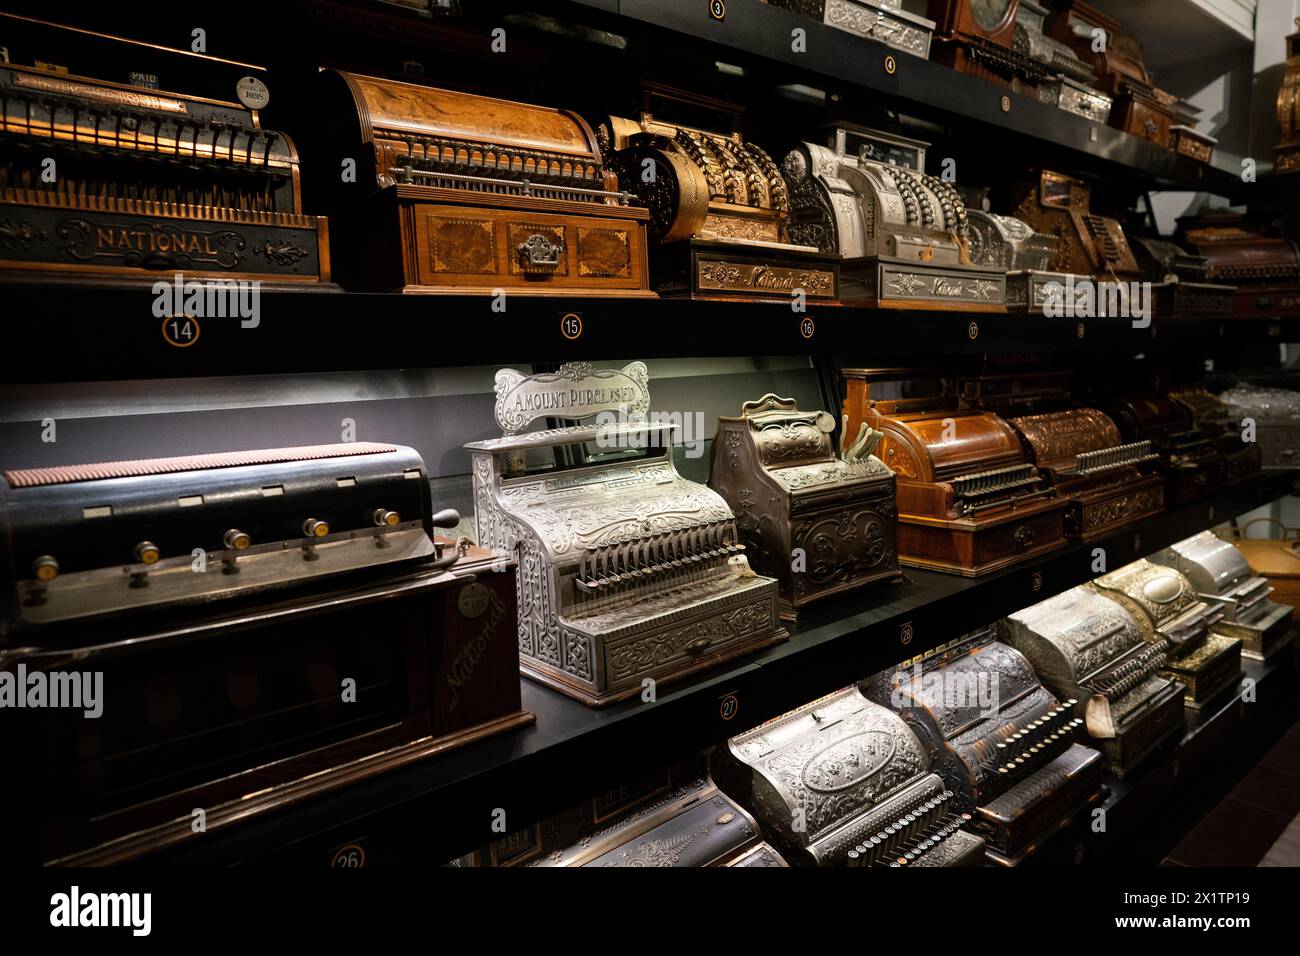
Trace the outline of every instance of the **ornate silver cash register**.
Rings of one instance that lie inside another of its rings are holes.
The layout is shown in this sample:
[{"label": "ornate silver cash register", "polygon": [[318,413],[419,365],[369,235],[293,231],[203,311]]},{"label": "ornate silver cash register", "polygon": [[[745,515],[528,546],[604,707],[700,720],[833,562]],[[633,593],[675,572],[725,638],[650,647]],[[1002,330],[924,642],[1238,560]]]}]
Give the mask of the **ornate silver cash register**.
[{"label": "ornate silver cash register", "polygon": [[[1063,312],[1067,291],[1090,277],[1052,270],[1049,265],[1057,260],[1060,237],[1039,232],[1022,220],[1009,216],[987,212],[979,208],[968,208],[968,252],[971,262],[980,266],[999,268],[1006,273],[1005,304],[1008,312],[1045,314],[1054,303]],[[982,202],[984,190],[967,190],[966,196]]]},{"label": "ornate silver cash register", "polygon": [[955,309],[983,312],[1005,312],[1005,269],[974,264],[969,254],[969,225],[966,207],[954,185],[924,172],[926,143],[855,126],[839,125],[828,131],[827,146],[802,142],[786,155],[782,166],[790,186],[791,239],[842,257],[840,295],[847,302],[889,307]]},{"label": "ornate silver cash register", "polygon": [[[0,670],[48,682],[96,683],[95,719],[84,719],[82,707],[14,710],[5,726],[12,756],[28,769],[10,789],[31,825],[16,840],[30,839],[39,861],[84,865],[135,860],[466,743],[531,722],[521,707],[514,616],[514,562],[498,552],[445,546],[432,532],[459,524],[456,511],[432,512],[429,482],[419,455],[410,448],[361,442],[8,470],[0,483],[0,504],[7,526],[7,582],[0,620]],[[204,808],[206,831],[191,830],[195,807]]]},{"label": "ornate silver cash register", "polygon": [[[595,707],[640,693],[646,680],[666,682],[788,638],[779,620],[778,582],[750,570],[731,509],[715,491],[678,475],[670,449],[676,426],[645,417],[649,408],[648,369],[638,361],[619,369],[597,369],[586,363],[565,364],[555,373],[524,374],[507,368],[496,376],[496,420],[505,437],[470,443],[478,542],[519,555],[518,597],[521,668],[526,675]],[[596,421],[528,432],[522,431],[539,418]]]},{"label": "ornate silver cash register", "polygon": [[739,417],[721,417],[713,447],[709,483],[731,506],[749,559],[755,569],[781,581],[783,616],[793,618],[800,606],[882,580],[902,580],[895,543],[897,515],[894,473],[871,453],[883,435],[863,423],[849,446],[833,452],[831,437],[835,419],[826,411],[800,412],[795,401],[770,394],[743,404]]},{"label": "ornate silver cash register", "polygon": [[855,686],[812,702],[728,740],[713,751],[712,776],[723,791],[757,818],[767,839],[794,865],[892,867],[977,865],[983,862],[984,840],[967,831],[973,816],[957,809],[956,795],[931,768],[928,756],[915,735],[898,715],[865,699]]},{"label": "ornate silver cash register", "polygon": [[1215,627],[1225,615],[1218,602],[1201,600],[1189,580],[1176,570],[1143,559],[1097,578],[1089,586],[1122,605],[1134,616],[1145,640],[1166,650],[1167,658],[1162,674],[1184,685],[1185,705],[1198,709],[1240,681],[1242,641],[1215,633]]},{"label": "ornate silver cash register", "polygon": [[987,627],[874,676],[866,682],[866,697],[895,710],[923,745],[933,769],[956,796],[956,808],[974,814],[973,830],[985,838],[990,862],[1009,866],[1021,863],[1101,796],[1102,755],[1078,742],[1085,721],[1075,714],[1076,699],[1058,700],[1040,682],[1029,662],[1014,649],[995,640]]},{"label": "ornate silver cash register", "polygon": [[1288,643],[1293,606],[1273,602],[1269,596],[1274,590],[1267,579],[1255,575],[1242,553],[1230,543],[1219,538],[1209,531],[1204,531],[1155,553],[1151,561],[1176,569],[1190,581],[1201,599],[1221,604],[1224,616],[1214,627],[1215,632],[1242,641],[1244,656],[1259,660],[1265,659]]},{"label": "ornate silver cash register", "polygon": [[1026,657],[1046,686],[1062,699],[1073,699],[1075,716],[1083,717],[1089,735],[1106,757],[1113,772],[1123,777],[1165,740],[1181,731],[1186,720],[1181,686],[1163,675],[1169,651],[1167,641],[1146,642],[1136,618],[1122,605],[1083,585],[1012,614],[996,626],[997,634]]},{"label": "ornate silver cash register", "polygon": [[769,4],[809,17],[857,36],[878,41],[892,48],[927,59],[935,22],[903,9],[900,0],[764,0]]}]

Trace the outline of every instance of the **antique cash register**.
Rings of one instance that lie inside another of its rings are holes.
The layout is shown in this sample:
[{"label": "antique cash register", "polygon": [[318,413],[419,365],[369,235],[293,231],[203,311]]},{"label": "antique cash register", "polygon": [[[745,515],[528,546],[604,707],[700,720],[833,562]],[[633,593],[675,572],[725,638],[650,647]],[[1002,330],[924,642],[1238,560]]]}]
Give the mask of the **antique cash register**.
[{"label": "antique cash register", "polygon": [[849,125],[839,125],[827,131],[827,146],[802,142],[786,155],[782,166],[790,183],[792,235],[799,240],[841,257],[841,297],[847,302],[885,307],[956,309],[972,312],[1005,312],[1006,270],[973,263],[969,253],[967,209],[955,186],[925,172],[925,142]]},{"label": "antique cash register", "polygon": [[[637,206],[603,158],[591,127],[576,113],[329,69],[321,74],[322,145],[318,151],[322,183],[329,183],[339,279],[349,288],[414,292],[540,294],[647,296],[646,210]],[[356,182],[342,181],[339,172],[352,160]]]},{"label": "antique cash register", "polygon": [[1065,534],[1086,540],[1105,535],[1129,523],[1164,512],[1164,478],[1153,469],[1157,456],[1149,441],[1126,442],[1114,422],[1099,409],[1077,406],[1069,399],[1069,373],[1041,370],[984,376],[964,382],[964,400],[968,405],[998,413],[1020,436],[1030,461],[1068,503],[1065,515]]},{"label": "antique cash register", "polygon": [[878,41],[892,48],[928,59],[934,22],[902,8],[901,0],[763,0],[768,4],[800,14],[861,37]]},{"label": "antique cash register", "polygon": [[[641,693],[645,681],[668,682],[789,637],[779,620],[778,582],[749,568],[732,511],[717,492],[679,476],[671,459],[675,425],[646,417],[650,405],[646,364],[637,361],[621,369],[596,369],[585,363],[566,364],[553,373],[524,374],[508,368],[496,373],[496,421],[504,437],[470,443],[478,544],[515,553],[520,562],[518,589],[520,663],[524,674],[595,707]],[[539,418],[594,422],[524,432]]]},{"label": "antique cash register", "polygon": [[1036,557],[1064,545],[1064,516],[1068,506],[1025,454],[1017,432],[995,413],[962,406],[957,397],[935,388],[935,394],[885,400],[872,398],[873,383],[902,383],[922,373],[904,369],[843,369],[847,390],[844,411],[847,433],[855,436],[863,423],[884,433],[877,454],[897,477],[898,545],[900,563],[972,576]]},{"label": "antique cash register", "polygon": [[1000,865],[1017,865],[1101,796],[1102,755],[1082,744],[1084,719],[1075,715],[1076,699],[1059,700],[1043,686],[1027,660],[1017,650],[993,640],[990,629],[982,629],[874,676],[866,682],[866,697],[897,712],[920,742],[934,771],[955,795],[956,809],[974,814],[973,831],[985,838],[989,860]]},{"label": "antique cash register", "polygon": [[1083,180],[1042,169],[1035,177],[1017,184],[1012,191],[1012,214],[1040,233],[1055,237],[1058,241],[1057,253],[1049,268],[1058,272],[1091,276],[1105,280],[1125,282],[1141,278],[1139,266],[1118,220],[1094,214],[1091,210],[1091,187]]},{"label": "antique cash register", "polygon": [[1268,387],[1241,382],[1217,396],[1228,408],[1235,421],[1244,428],[1249,421],[1255,429],[1255,441],[1262,454],[1262,469],[1267,470],[1291,470],[1300,462],[1300,393],[1288,389]]},{"label": "antique cash register", "polygon": [[1013,48],[1028,55],[1046,67],[1052,75],[1040,82],[1036,90],[1039,100],[1098,123],[1106,123],[1112,104],[1110,97],[1092,88],[1094,73],[1092,66],[1079,58],[1068,45],[1044,33],[1044,21],[1049,12],[1048,8],[1032,0],[1018,0]]},{"label": "antique cash register", "polygon": [[741,107],[658,84],[645,83],[642,111],[638,119],[611,117],[598,128],[600,145],[620,180],[649,211],[649,233],[655,248],[651,258],[654,288],[661,294],[706,298],[790,300],[800,292],[807,303],[836,304],[838,296],[839,258],[824,254],[789,233],[790,198],[788,185],[771,156],[740,133]]},{"label": "antique cash register", "polygon": [[[302,214],[298,153],[287,135],[262,128],[257,108],[269,98],[264,69],[0,13],[0,31],[8,54],[0,65],[0,282],[149,285],[176,272],[190,279],[259,280],[264,288],[285,285],[304,290],[331,290],[326,219]],[[70,52],[60,63],[40,59],[50,49]]]},{"label": "antique cash register", "polygon": [[[968,255],[973,264],[999,268],[1006,272],[1006,307],[1008,312],[1047,315],[1055,306],[1063,313],[1067,291],[1087,277],[1051,270],[1058,259],[1059,237],[1038,232],[1026,223],[1014,217],[992,213],[979,208],[968,208]],[[977,200],[982,204],[987,190],[965,190],[968,201]]]},{"label": "antique cash register", "polygon": [[997,84],[1028,92],[1060,73],[1060,69],[1041,61],[1026,41],[1025,26],[1018,17],[1020,0],[930,0],[929,15],[937,22],[932,59],[957,70]]},{"label": "antique cash register", "polygon": [[560,813],[502,837],[487,846],[449,862],[455,867],[783,867],[788,866],[780,853],[762,839],[759,825],[748,811],[720,791],[708,775],[704,755],[695,755],[669,765],[648,770]]},{"label": "antique cash register", "polygon": [[1187,412],[1194,427],[1210,439],[1224,463],[1223,482],[1227,485],[1236,484],[1258,474],[1263,466],[1264,454],[1257,436],[1248,436],[1239,417],[1227,403],[1209,391],[1204,383],[1186,383],[1168,388],[1168,397]]},{"label": "antique cash register", "polygon": [[1272,601],[1269,596],[1274,590],[1267,579],[1255,575],[1246,559],[1237,548],[1208,531],[1203,531],[1158,552],[1150,558],[1153,562],[1173,568],[1185,576],[1204,600],[1218,602],[1224,615],[1214,626],[1216,633],[1242,640],[1242,655],[1262,661],[1287,644],[1294,607]]},{"label": "antique cash register", "polygon": [[421,459],[410,447],[349,443],[4,471],[0,497],[9,530],[8,579],[0,636],[0,669],[31,678],[102,677],[101,716],[84,720],[82,709],[13,710],[6,737],[31,771],[20,788],[40,860],[84,865],[132,859],[190,839],[193,808],[204,808],[207,833],[532,720],[519,704],[513,561],[499,552],[443,545],[431,533],[458,524],[456,511],[432,512],[429,483]]},{"label": "antique cash register", "polygon": [[1174,243],[1160,239],[1136,237],[1130,244],[1144,278],[1153,284],[1155,311],[1162,315],[1228,317],[1232,315],[1236,289],[1232,285],[1208,282],[1208,257],[1187,252]]},{"label": "antique cash register", "polygon": [[1166,739],[1181,732],[1185,721],[1182,686],[1163,675],[1169,653],[1168,641],[1146,642],[1137,620],[1123,605],[1086,586],[1079,586],[1013,614],[995,626],[997,635],[1024,655],[1045,685],[1060,698],[1074,701],[1075,715],[1083,718],[1092,743],[1104,753],[1113,772],[1123,777]]},{"label": "antique cash register", "polygon": [[758,572],[777,579],[781,584],[783,616],[793,618],[800,606],[882,580],[902,580],[895,546],[896,516],[893,473],[872,453],[882,435],[861,425],[858,435],[844,438],[837,454],[830,441],[835,419],[827,412],[800,412],[795,401],[770,394],[743,404],[738,417],[721,417],[712,449],[709,485],[724,498],[736,517],[736,524],[750,564]]},{"label": "antique cash register", "polygon": [[1274,150],[1274,168],[1277,173],[1287,173],[1300,171],[1300,16],[1295,19],[1296,31],[1285,38],[1286,61],[1285,70],[1276,100],[1276,114],[1278,126],[1278,140]]},{"label": "antique cash register", "polygon": [[809,703],[726,741],[713,751],[712,775],[719,788],[758,819],[764,834],[790,864],[809,866],[863,866],[889,868],[980,865],[983,861],[985,840],[967,831],[973,815],[958,808],[957,796],[930,767],[930,758],[912,730],[897,714],[866,699],[854,686]]},{"label": "antique cash register", "polygon": [[1232,285],[1236,288],[1232,313],[1239,318],[1300,316],[1300,248],[1290,239],[1250,223],[1242,214],[1224,210],[1179,218],[1178,223],[1178,240],[1187,248],[1206,257],[1208,281]]},{"label": "antique cash register", "polygon": [[1214,630],[1225,615],[1219,600],[1203,600],[1188,579],[1176,570],[1142,559],[1099,577],[1088,585],[1103,595],[1123,605],[1136,620],[1144,639],[1154,646],[1165,648],[1167,659],[1161,673],[1183,685],[1186,705],[1197,709],[1240,681],[1242,640],[1221,635]]},{"label": "antique cash register", "polygon": [[1166,480],[1166,502],[1170,505],[1180,505],[1211,493],[1223,483],[1226,470],[1225,458],[1217,449],[1215,441],[1196,424],[1191,413],[1169,396],[1163,375],[1155,375],[1150,382],[1148,391],[1126,391],[1119,384],[1120,394],[1111,393],[1100,383],[1095,383],[1095,393],[1098,403],[1117,424],[1125,440],[1129,442],[1148,441],[1158,457],[1157,463]]},{"label": "antique cash register", "polygon": [[[1095,86],[1113,98],[1110,124],[1167,149],[1172,149],[1174,136],[1170,129],[1189,119],[1189,107],[1175,96],[1154,86],[1146,67],[1140,43],[1133,37],[1121,33],[1118,22],[1082,0],[1063,0],[1048,25],[1048,32],[1054,38],[1071,46],[1079,57],[1092,66],[1096,74]],[[1096,43],[1097,31],[1103,32],[1105,44]]]}]

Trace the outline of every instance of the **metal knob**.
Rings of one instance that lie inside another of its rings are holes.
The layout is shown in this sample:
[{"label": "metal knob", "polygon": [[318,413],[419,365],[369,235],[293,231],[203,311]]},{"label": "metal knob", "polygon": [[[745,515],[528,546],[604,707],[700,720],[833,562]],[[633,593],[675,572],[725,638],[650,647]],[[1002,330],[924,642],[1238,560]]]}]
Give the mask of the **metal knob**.
[{"label": "metal knob", "polygon": [[33,576],[40,582],[49,582],[59,575],[59,565],[56,559],[50,555],[42,555],[34,560],[32,567]]},{"label": "metal knob", "polygon": [[142,541],[137,544],[134,549],[134,554],[137,561],[146,564],[152,564],[157,562],[161,555],[160,551],[156,545],[149,541]]},{"label": "metal knob", "polygon": [[303,525],[303,531],[306,536],[310,538],[321,538],[329,534],[330,528],[328,523],[320,519],[308,518]]},{"label": "metal knob", "polygon": [[400,523],[400,516],[396,511],[380,508],[375,510],[372,517],[375,525],[382,527],[393,527]]},{"label": "metal knob", "polygon": [[226,531],[223,537],[223,541],[226,548],[230,550],[246,550],[251,544],[251,537],[246,533],[238,529],[231,529]]}]

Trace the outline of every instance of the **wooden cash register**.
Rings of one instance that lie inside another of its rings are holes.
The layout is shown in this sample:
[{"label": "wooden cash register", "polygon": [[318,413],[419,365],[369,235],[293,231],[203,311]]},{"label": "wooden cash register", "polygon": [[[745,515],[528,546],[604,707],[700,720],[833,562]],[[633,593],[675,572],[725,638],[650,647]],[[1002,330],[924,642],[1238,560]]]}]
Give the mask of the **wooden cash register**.
[{"label": "wooden cash register", "polygon": [[877,454],[897,475],[898,543],[900,563],[972,576],[1006,567],[1064,546],[1064,516],[1068,506],[1026,456],[1016,431],[996,414],[962,406],[955,394],[918,398],[872,399],[873,383],[905,381],[914,375],[934,378],[936,373],[902,369],[843,369],[847,392],[843,409],[848,433],[854,435],[862,422],[884,433]]},{"label": "wooden cash register", "polygon": [[[648,296],[645,228],[649,212],[636,205],[604,162],[593,131],[577,113],[329,69],[320,75],[321,139],[317,162],[330,173],[327,199],[337,226],[333,237],[339,280],[350,289],[431,293],[483,293]],[[340,176],[351,160],[355,182]]]}]

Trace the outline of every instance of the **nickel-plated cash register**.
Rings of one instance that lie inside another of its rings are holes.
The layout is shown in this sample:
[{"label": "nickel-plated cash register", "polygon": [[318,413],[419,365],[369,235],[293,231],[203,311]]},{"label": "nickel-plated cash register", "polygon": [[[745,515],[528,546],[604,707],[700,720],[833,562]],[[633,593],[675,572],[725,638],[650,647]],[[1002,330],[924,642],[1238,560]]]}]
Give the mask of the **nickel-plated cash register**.
[{"label": "nickel-plated cash register", "polygon": [[[99,715],[51,707],[10,711],[6,733],[12,758],[28,768],[12,789],[33,825],[27,834],[42,861],[84,865],[132,860],[272,813],[277,809],[533,720],[520,706],[512,558],[434,538],[434,530],[458,525],[456,511],[433,512],[428,477],[418,453],[402,446],[360,442],[20,469],[3,471],[0,501],[8,528],[7,587],[0,622],[0,670],[48,684],[97,680]],[[203,809],[203,829],[192,829],[194,808]]]},{"label": "nickel-plated cash register", "polygon": [[1255,575],[1245,558],[1237,548],[1207,530],[1164,548],[1152,556],[1152,561],[1175,569],[1185,576],[1204,600],[1219,603],[1224,615],[1213,627],[1216,632],[1242,641],[1242,655],[1259,660],[1265,659],[1286,645],[1289,639],[1293,607],[1269,599],[1273,589],[1267,579]]},{"label": "nickel-plated cash register", "polygon": [[1186,719],[1181,686],[1163,674],[1170,652],[1167,641],[1146,642],[1137,620],[1123,605],[1086,586],[1078,586],[1011,615],[996,626],[997,634],[1027,657],[1044,684],[1059,697],[1075,700],[1074,713],[1083,718],[1092,743],[1104,753],[1113,772],[1124,777],[1162,742],[1181,732]]},{"label": "nickel-plated cash register", "polygon": [[792,236],[841,258],[841,297],[848,302],[885,307],[952,309],[979,312],[1005,312],[1006,270],[973,263],[969,253],[969,226],[965,204],[953,184],[925,172],[926,142],[843,123],[827,131],[825,144],[799,143],[786,157],[782,166],[790,183]]},{"label": "nickel-plated cash register", "polygon": [[[595,707],[642,693],[646,681],[667,682],[788,638],[779,620],[778,582],[750,569],[731,508],[714,490],[680,477],[671,458],[675,425],[649,416],[648,367],[637,361],[621,369],[598,369],[584,363],[565,364],[555,372],[528,374],[505,368],[496,377],[496,421],[504,436],[470,443],[478,543],[515,554],[519,560],[518,597],[521,667],[526,675]],[[580,423],[525,432],[541,417]]]},{"label": "nickel-plated cash register", "polygon": [[1218,633],[1217,626],[1224,616],[1220,600],[1204,600],[1186,577],[1177,570],[1143,559],[1098,577],[1088,586],[1125,607],[1137,622],[1144,640],[1166,652],[1166,660],[1162,673],[1183,685],[1186,706],[1200,708],[1240,681],[1242,640]]},{"label": "nickel-plated cash register", "polygon": [[956,808],[974,814],[973,831],[986,838],[989,861],[1003,866],[1019,865],[1039,850],[1053,834],[1077,820],[1083,810],[1101,798],[1102,755],[1082,744],[1084,720],[1076,714],[1077,699],[1058,700],[1040,681],[1027,660],[1014,649],[995,640],[987,627],[876,675],[865,683],[867,697],[896,711],[921,742],[933,767],[956,797]]},{"label": "nickel-plated cash register", "polygon": [[978,865],[983,862],[984,840],[969,831],[973,815],[959,808],[957,796],[931,766],[930,757],[912,730],[897,714],[865,699],[857,687],[850,687],[809,703],[728,740],[713,751],[712,774],[720,789],[755,816],[767,838],[792,865],[895,868]]}]

